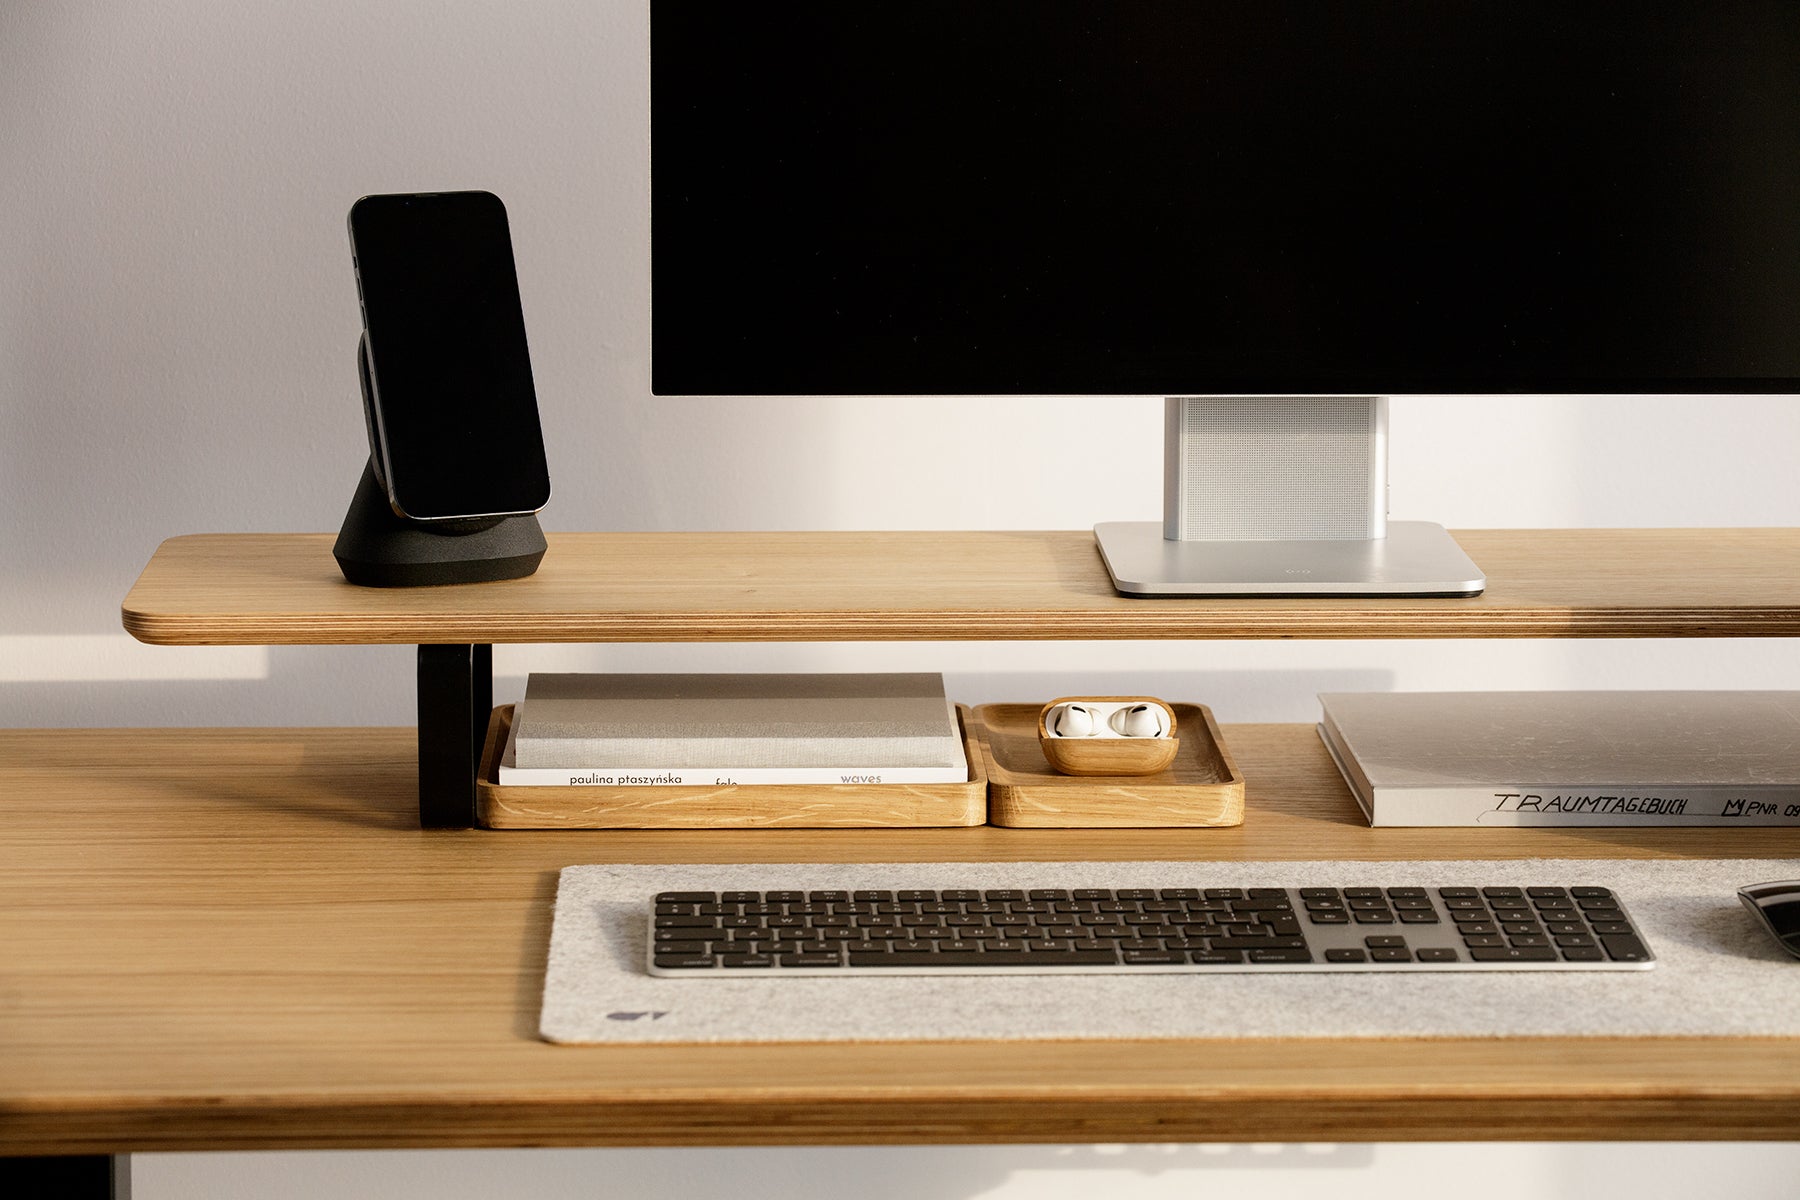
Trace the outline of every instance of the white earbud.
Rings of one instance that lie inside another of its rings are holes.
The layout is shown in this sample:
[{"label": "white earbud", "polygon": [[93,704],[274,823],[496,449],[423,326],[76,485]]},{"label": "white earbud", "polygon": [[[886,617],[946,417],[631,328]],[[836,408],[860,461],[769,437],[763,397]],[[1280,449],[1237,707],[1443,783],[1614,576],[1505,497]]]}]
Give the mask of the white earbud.
[{"label": "white earbud", "polygon": [[1139,703],[1122,707],[1112,714],[1109,724],[1113,731],[1121,736],[1136,738],[1157,738],[1165,736],[1168,732],[1167,714],[1159,705]]},{"label": "white earbud", "polygon": [[1100,731],[1100,723],[1094,711],[1083,705],[1066,702],[1053,708],[1045,725],[1051,735],[1059,737],[1090,737]]}]

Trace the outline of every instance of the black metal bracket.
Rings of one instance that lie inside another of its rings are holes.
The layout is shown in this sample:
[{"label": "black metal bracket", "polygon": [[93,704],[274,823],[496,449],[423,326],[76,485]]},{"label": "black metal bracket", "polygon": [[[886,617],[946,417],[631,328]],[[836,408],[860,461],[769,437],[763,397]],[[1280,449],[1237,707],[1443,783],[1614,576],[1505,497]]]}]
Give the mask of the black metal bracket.
[{"label": "black metal bracket", "polygon": [[488,644],[422,644],[418,646],[417,679],[419,816],[422,828],[470,828],[476,823],[476,788],[481,756],[492,709],[492,646]]}]

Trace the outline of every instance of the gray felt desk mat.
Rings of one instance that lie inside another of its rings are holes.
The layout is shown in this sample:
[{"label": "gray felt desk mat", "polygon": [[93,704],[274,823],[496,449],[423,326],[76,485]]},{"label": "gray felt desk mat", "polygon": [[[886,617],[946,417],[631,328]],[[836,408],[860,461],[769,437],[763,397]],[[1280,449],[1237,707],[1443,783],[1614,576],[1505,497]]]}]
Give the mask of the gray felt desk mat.
[{"label": "gray felt desk mat", "polygon": [[[570,867],[561,871],[539,1027],[544,1039],[566,1043],[1125,1038],[1800,1035],[1800,962],[1783,954],[1739,902],[1734,891],[1746,883],[1800,877],[1800,860],[1566,860],[1406,862],[619,865]],[[1604,885],[1618,893],[1659,960],[1653,970],[1620,972],[1270,974],[660,979],[645,971],[648,901],[658,891],[897,888],[1450,885]]]}]

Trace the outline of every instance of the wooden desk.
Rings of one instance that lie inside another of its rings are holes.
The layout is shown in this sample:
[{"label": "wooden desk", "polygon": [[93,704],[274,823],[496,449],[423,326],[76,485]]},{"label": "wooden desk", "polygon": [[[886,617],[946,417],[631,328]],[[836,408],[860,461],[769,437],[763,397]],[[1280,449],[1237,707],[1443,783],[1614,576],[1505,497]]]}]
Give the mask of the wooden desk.
[{"label": "wooden desk", "polygon": [[1800,1039],[1285,1040],[823,1045],[553,1047],[534,1036],[556,870],[581,862],[1225,858],[1232,859],[1800,855],[1800,830],[1369,830],[1308,728],[1229,725],[1224,732],[1248,781],[1249,820],[1240,829],[1147,831],[938,830],[720,833],[504,833],[418,829],[412,730],[0,730],[0,1155],[274,1148],[1062,1141],[1565,1139],[1792,1139],[1800,1128]]}]

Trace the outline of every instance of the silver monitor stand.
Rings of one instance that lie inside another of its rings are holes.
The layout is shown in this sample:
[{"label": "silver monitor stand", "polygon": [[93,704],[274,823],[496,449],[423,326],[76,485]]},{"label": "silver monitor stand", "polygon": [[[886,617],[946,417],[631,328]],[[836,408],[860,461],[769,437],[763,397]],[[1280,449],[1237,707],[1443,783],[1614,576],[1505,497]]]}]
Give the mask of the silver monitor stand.
[{"label": "silver monitor stand", "polygon": [[1179,397],[1166,400],[1164,521],[1099,523],[1094,534],[1118,592],[1146,596],[1470,596],[1482,593],[1486,579],[1441,525],[1387,520],[1387,406],[1386,397]]}]

